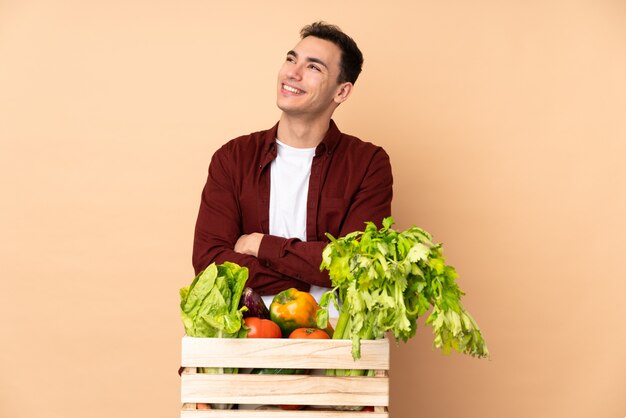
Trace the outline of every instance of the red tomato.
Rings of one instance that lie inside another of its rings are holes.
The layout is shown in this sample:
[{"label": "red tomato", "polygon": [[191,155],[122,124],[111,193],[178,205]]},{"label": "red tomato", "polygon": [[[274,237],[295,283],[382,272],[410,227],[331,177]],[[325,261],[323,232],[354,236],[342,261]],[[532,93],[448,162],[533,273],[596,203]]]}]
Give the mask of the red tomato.
[{"label": "red tomato", "polygon": [[[292,339],[330,339],[329,335],[325,331],[315,328],[298,328],[290,333],[289,338]],[[279,405],[280,408],[284,410],[298,410],[303,408],[303,405]]]},{"label": "red tomato", "polygon": [[289,338],[312,339],[330,339],[329,335],[324,331],[320,329],[314,328],[298,328],[292,332],[289,336]]},{"label": "red tomato", "polygon": [[263,319],[255,317],[249,317],[244,319],[245,325],[249,330],[247,336],[249,338],[281,338],[282,334],[280,327],[272,321],[267,319]]},{"label": "red tomato", "polygon": [[303,408],[305,406],[301,405],[279,405],[279,408],[283,410],[299,410]]}]

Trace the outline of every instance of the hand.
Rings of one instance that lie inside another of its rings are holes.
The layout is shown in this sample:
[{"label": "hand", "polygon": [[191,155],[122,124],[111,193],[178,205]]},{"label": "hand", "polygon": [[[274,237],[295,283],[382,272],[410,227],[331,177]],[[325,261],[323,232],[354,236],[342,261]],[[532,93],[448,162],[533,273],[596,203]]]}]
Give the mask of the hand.
[{"label": "hand", "polygon": [[234,251],[243,254],[252,255],[257,257],[261,241],[264,235],[260,233],[250,233],[252,234],[242,235],[236,242],[234,247]]}]

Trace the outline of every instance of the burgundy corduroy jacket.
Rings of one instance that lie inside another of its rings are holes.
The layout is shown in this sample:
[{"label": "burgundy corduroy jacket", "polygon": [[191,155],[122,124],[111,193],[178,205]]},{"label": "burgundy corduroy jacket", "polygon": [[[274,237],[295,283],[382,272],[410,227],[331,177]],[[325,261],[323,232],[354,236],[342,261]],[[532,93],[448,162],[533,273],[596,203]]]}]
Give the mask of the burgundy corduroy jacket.
[{"label": "burgundy corduroy jacket", "polygon": [[[382,148],[340,132],[332,119],[325,137],[317,147],[312,163],[307,203],[307,242],[294,238],[290,239],[269,235],[270,162],[276,158],[275,142],[278,124],[271,129],[250,134],[231,140],[215,152],[210,163],[207,182],[203,190],[195,232],[193,252],[193,264],[196,274],[213,262],[220,263],[230,261],[249,268],[248,285],[262,295],[271,295],[291,287],[308,291],[310,284],[331,287],[327,271],[320,272],[321,254],[328,241],[326,231],[337,238],[355,230],[363,230],[365,221],[374,221],[379,227],[383,218],[391,214],[392,186],[392,175],[389,157]],[[266,234],[262,239],[257,257],[237,253],[233,249],[239,236],[255,232]]]}]

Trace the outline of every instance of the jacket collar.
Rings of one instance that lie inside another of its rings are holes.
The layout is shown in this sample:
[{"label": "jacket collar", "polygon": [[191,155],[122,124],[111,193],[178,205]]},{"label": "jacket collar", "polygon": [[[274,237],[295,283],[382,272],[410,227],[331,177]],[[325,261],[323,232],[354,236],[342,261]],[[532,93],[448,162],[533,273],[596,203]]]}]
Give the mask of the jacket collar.
[{"label": "jacket collar", "polygon": [[[316,148],[315,157],[326,153],[331,155],[338,143],[342,135],[334,121],[335,120],[330,119],[329,127],[323,139]],[[278,122],[273,127],[266,132],[264,140],[264,149],[273,155],[272,160],[276,155],[276,151],[275,140],[277,137]]]}]

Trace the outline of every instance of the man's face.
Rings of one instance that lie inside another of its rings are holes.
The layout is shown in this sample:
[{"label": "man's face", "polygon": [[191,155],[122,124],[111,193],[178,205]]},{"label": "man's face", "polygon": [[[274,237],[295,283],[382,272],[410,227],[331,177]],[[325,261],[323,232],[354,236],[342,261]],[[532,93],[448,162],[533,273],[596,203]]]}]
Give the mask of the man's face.
[{"label": "man's face", "polygon": [[337,81],[340,71],[341,49],[333,43],[313,36],[308,36],[300,41],[293,49],[287,53],[287,57],[278,74],[277,97],[277,106],[285,113],[295,115],[320,115],[328,112],[332,113],[337,104],[336,97],[342,86]]}]

